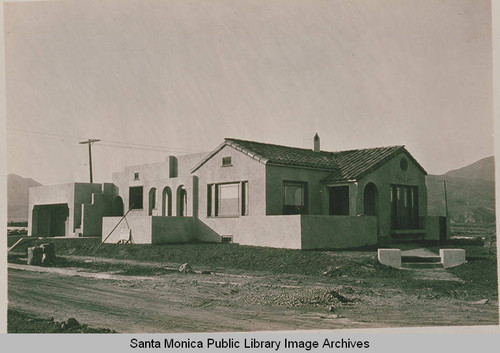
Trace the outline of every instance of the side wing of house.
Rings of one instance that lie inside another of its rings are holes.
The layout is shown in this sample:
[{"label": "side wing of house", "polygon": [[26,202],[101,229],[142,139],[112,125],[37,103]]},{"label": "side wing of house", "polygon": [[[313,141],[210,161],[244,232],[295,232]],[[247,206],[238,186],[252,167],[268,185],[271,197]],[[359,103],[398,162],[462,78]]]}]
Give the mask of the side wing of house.
[{"label": "side wing of house", "polygon": [[75,236],[79,235],[90,236],[97,236],[101,234],[101,227],[102,217],[109,214],[111,201],[115,189],[111,184],[83,183],[69,183],[31,188],[29,192],[29,206],[28,235],[33,236]]},{"label": "side wing of house", "polygon": [[54,235],[61,236],[74,234],[75,229],[74,224],[75,215],[74,194],[74,183],[65,184],[33,187],[29,189],[29,201],[28,236],[49,236]]}]

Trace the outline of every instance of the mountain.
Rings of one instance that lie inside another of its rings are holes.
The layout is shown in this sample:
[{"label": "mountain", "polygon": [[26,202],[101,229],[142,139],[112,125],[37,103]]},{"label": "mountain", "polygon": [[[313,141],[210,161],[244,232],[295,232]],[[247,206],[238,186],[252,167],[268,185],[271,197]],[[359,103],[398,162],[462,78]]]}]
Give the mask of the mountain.
[{"label": "mountain", "polygon": [[458,222],[495,222],[495,182],[494,157],[492,156],[480,160],[465,167],[450,171],[442,175],[428,175],[426,184],[428,193],[428,211],[429,215],[446,215],[443,179],[447,181],[447,187],[448,209],[451,220]]},{"label": "mountain", "polygon": [[442,175],[447,178],[456,178],[473,179],[477,179],[493,181],[495,180],[495,172],[494,157],[490,156],[482,159],[465,167],[450,171]]},{"label": "mountain", "polygon": [[27,221],[28,217],[29,188],[35,186],[40,186],[41,184],[31,178],[27,178],[14,174],[8,174],[7,181],[8,221],[14,221],[16,222]]}]

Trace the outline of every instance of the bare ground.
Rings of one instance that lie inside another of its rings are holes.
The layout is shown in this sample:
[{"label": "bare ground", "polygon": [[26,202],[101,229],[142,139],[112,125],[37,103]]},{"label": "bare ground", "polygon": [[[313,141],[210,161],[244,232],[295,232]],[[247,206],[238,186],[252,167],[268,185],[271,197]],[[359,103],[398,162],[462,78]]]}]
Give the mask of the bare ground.
[{"label": "bare ground", "polygon": [[[41,317],[54,317],[57,321],[73,317],[90,326],[103,327],[122,332],[210,332],[315,329],[452,325],[498,325],[498,298],[490,293],[484,298],[480,294],[468,292],[464,280],[447,270],[400,270],[391,281],[380,279],[375,268],[365,267],[363,276],[312,276],[300,274],[275,274],[256,271],[233,270],[216,274],[184,274],[167,270],[160,274],[143,276],[125,276],[116,271],[102,273],[85,269],[81,268],[41,268],[9,264],[9,307]],[[488,299],[487,304],[476,304],[479,299]],[[401,277],[401,287],[397,284]]]}]

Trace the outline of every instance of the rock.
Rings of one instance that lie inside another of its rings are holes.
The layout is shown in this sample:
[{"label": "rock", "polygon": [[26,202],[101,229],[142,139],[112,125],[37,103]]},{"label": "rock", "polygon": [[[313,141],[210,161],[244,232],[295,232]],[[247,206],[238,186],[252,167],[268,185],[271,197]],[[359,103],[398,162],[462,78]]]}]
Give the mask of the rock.
[{"label": "rock", "polygon": [[193,272],[192,267],[187,263],[182,264],[179,268],[179,272],[184,273],[191,273]]},{"label": "rock", "polygon": [[334,297],[339,301],[342,303],[348,303],[354,301],[351,299],[349,299],[342,295],[336,291],[335,290],[331,290],[330,293],[330,295]]},{"label": "rock", "polygon": [[30,265],[40,265],[42,261],[43,251],[40,247],[29,247],[27,250],[27,264]]},{"label": "rock", "polygon": [[341,266],[336,266],[338,267],[330,267],[325,271],[322,274],[325,276],[335,276],[333,275],[339,276],[340,274]]},{"label": "rock", "polygon": [[484,300],[480,300],[475,302],[471,302],[470,304],[475,305],[484,305],[488,303],[489,301],[489,299],[482,299]]}]

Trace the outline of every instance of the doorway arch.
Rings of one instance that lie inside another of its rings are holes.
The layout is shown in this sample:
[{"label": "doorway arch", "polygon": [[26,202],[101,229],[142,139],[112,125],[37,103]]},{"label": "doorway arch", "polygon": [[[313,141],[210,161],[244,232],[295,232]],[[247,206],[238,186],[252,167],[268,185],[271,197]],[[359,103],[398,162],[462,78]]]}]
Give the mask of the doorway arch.
[{"label": "doorway arch", "polygon": [[377,234],[379,234],[379,200],[378,189],[374,183],[370,182],[365,187],[363,195],[364,215],[371,216],[375,216],[377,219]]},{"label": "doorway arch", "polygon": [[116,216],[123,216],[124,214],[124,205],[123,200],[120,196],[116,196],[113,201],[113,215]]},{"label": "doorway arch", "polygon": [[149,192],[149,211],[148,213],[150,217],[153,213],[153,210],[156,209],[156,190],[158,190],[154,187],[152,187]]},{"label": "doorway arch", "polygon": [[162,192],[162,216],[172,216],[172,193],[170,187],[166,186],[164,188]]},{"label": "doorway arch", "polygon": [[177,216],[178,216],[182,217],[187,215],[187,192],[184,186],[180,185],[177,189]]}]

